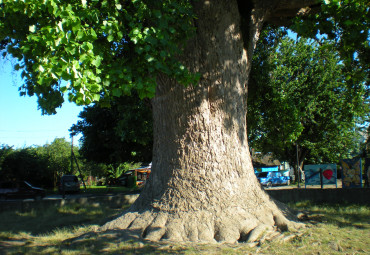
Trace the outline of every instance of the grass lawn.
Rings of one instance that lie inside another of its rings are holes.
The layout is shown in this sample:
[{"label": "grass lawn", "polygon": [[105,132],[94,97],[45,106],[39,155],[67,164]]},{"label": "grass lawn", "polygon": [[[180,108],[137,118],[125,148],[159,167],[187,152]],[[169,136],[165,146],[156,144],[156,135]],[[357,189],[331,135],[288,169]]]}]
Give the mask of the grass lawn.
[{"label": "grass lawn", "polygon": [[[307,201],[290,205],[291,207],[308,212],[309,216],[306,222],[307,227],[300,232],[300,236],[286,242],[282,241],[266,242],[254,247],[243,243],[231,245],[225,244],[218,244],[214,245],[185,243],[181,244],[155,243],[149,243],[139,240],[135,240],[120,242],[119,233],[100,236],[92,235],[72,244],[69,239],[88,233],[109,219],[118,215],[124,208],[116,209],[88,206],[72,205],[59,208],[51,207],[47,210],[23,213],[17,212],[6,212],[0,213],[0,254],[131,254],[272,254],[370,254],[370,206],[360,205],[354,205],[312,204]],[[293,233],[285,232],[286,237]]]},{"label": "grass lawn", "polygon": [[[121,186],[86,186],[86,190],[81,184],[80,188],[80,192],[82,193],[95,194],[108,194],[127,193],[134,192],[139,190],[139,188],[137,187],[130,188]],[[48,194],[59,194],[58,190],[56,189],[52,190],[48,190],[47,193]]]}]

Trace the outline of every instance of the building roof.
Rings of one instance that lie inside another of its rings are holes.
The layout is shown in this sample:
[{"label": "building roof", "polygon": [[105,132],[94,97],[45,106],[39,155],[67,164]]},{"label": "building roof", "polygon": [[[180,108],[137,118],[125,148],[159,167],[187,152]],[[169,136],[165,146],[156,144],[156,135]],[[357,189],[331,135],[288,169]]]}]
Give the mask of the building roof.
[{"label": "building roof", "polygon": [[281,164],[279,160],[273,158],[273,155],[270,153],[264,155],[259,153],[253,153],[252,156],[252,162],[254,167],[255,167],[280,166]]}]

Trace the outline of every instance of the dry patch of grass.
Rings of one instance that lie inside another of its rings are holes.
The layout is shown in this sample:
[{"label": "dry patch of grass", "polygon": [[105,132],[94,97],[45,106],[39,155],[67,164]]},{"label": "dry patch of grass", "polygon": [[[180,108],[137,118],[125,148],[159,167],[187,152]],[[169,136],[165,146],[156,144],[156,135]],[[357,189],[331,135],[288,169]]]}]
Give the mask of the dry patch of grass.
[{"label": "dry patch of grass", "polygon": [[[184,243],[176,244],[163,242],[159,243],[152,243],[134,238],[128,241],[120,231],[96,235],[93,231],[99,225],[105,222],[107,218],[115,217],[123,210],[99,207],[74,205],[40,211],[32,211],[27,213],[11,212],[0,213],[0,254],[126,254],[293,254],[342,254],[370,254],[370,207],[355,205],[317,205],[304,202],[289,205],[293,208],[306,211],[309,216],[306,219],[307,228],[301,231],[299,236],[285,242],[283,237],[276,241],[270,242],[266,241],[254,247],[244,243],[236,244],[204,244]],[[286,232],[283,236],[290,236],[292,233]]]}]

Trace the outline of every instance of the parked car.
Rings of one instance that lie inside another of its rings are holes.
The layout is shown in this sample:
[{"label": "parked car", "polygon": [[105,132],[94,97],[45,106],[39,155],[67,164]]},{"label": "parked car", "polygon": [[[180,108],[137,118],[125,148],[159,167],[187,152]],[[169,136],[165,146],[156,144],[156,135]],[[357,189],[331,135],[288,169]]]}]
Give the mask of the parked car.
[{"label": "parked car", "polygon": [[46,193],[44,189],[32,186],[31,184],[25,181],[23,181],[9,182],[11,181],[7,182],[0,183],[0,197],[4,199],[17,199],[32,198],[36,200],[41,199],[45,197]]},{"label": "parked car", "polygon": [[80,190],[80,184],[78,180],[77,176],[73,175],[63,175],[60,180],[60,181],[58,189],[60,193],[79,192]]},{"label": "parked car", "polygon": [[262,173],[257,173],[257,177],[260,183],[264,186],[270,187],[280,185],[290,185],[290,178],[289,176],[285,176],[280,172],[260,172]]}]

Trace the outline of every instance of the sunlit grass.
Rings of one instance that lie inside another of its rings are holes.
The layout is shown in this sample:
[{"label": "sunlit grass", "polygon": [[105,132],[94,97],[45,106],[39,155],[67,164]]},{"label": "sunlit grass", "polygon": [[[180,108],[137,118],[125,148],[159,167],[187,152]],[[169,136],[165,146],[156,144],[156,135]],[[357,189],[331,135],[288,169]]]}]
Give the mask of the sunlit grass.
[{"label": "sunlit grass", "polygon": [[[126,187],[122,186],[102,186],[90,185],[86,185],[86,190],[82,184],[80,187],[80,193],[95,194],[112,194],[125,193],[135,191],[139,190],[138,189],[137,187],[131,188]],[[59,192],[57,188],[52,189],[54,190],[49,190],[48,189],[47,194],[59,194]]]},{"label": "sunlit grass", "polygon": [[43,244],[59,246],[62,245],[65,240],[68,239],[81,235],[88,232],[93,231],[97,228],[98,228],[98,225],[80,225],[82,226],[71,227],[57,228],[50,232],[44,233],[46,234],[37,235],[33,237],[33,243],[35,246],[40,245],[45,245]]},{"label": "sunlit grass", "polygon": [[123,193],[137,190],[139,188],[131,188],[120,186],[87,186],[86,190],[84,190],[81,186],[81,191],[83,192],[96,194],[105,193],[103,194],[110,193]]}]

